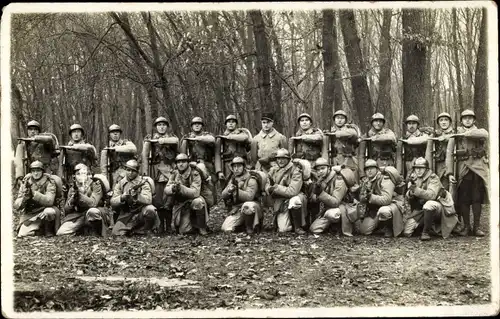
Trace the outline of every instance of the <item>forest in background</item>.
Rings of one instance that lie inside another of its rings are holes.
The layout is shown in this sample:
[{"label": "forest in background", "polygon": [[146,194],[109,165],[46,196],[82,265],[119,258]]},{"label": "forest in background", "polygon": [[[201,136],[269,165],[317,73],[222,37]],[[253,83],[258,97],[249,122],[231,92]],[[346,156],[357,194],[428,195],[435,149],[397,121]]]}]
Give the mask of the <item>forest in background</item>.
[{"label": "forest in background", "polygon": [[223,119],[229,114],[237,114],[241,126],[249,128],[254,135],[260,130],[260,117],[263,112],[273,111],[277,120],[274,126],[288,137],[297,131],[296,116],[304,111],[311,114],[316,126],[325,129],[331,127],[333,111],[344,109],[363,132],[367,131],[371,115],[375,112],[382,112],[387,118],[387,126],[400,135],[403,119],[410,114],[417,114],[425,126],[432,126],[436,115],[444,111],[453,114],[467,108],[475,109],[479,126],[488,128],[487,46],[486,8],[451,8],[446,9],[418,9],[262,11],[193,11],[13,14],[11,29],[11,77],[12,81],[11,128],[13,149],[18,137],[26,134],[25,124],[32,119],[38,120],[46,131],[53,132],[62,144],[67,144],[69,125],[79,123],[86,129],[88,141],[100,149],[105,145],[108,126],[115,122],[123,128],[125,137],[131,140],[141,149],[143,137],[151,132],[154,119],[159,116],[168,117],[174,132],[180,136],[189,131],[191,117],[200,116],[205,120],[205,130],[218,134],[224,130]]}]

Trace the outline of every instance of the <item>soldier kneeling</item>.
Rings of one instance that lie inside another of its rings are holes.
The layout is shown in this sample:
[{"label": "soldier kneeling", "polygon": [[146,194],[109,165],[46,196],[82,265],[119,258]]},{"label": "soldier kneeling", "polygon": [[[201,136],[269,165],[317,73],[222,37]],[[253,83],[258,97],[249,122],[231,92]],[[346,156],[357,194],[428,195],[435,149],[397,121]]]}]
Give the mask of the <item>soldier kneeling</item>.
[{"label": "soldier kneeling", "polygon": [[437,234],[441,232],[443,238],[448,238],[458,221],[454,208],[454,204],[450,193],[444,189],[438,176],[429,169],[428,161],[421,157],[416,159],[413,168],[416,175],[416,179],[412,180],[406,196],[411,208],[411,214],[405,223],[404,235],[408,237],[412,235],[416,228],[423,225],[421,240],[430,240],[430,231],[432,230]]},{"label": "soldier kneeling", "polygon": [[231,168],[233,175],[222,193],[222,198],[226,200],[226,204],[231,208],[228,216],[222,225],[221,229],[225,232],[233,232],[244,225],[247,234],[252,234],[257,227],[262,225],[263,217],[262,209],[258,200],[259,194],[259,187],[257,178],[245,169],[245,160],[240,157],[235,157],[231,163]]},{"label": "soldier kneeling", "polygon": [[57,176],[44,173],[44,164],[38,160],[31,163],[30,168],[31,173],[26,175],[23,179],[17,198],[14,203],[13,208],[21,212],[20,223],[18,230],[18,237],[32,236],[39,235],[54,236],[55,232],[59,227],[60,221],[60,211],[55,205],[55,201],[58,190],[57,183],[62,189],[62,182]]},{"label": "soldier kneeling", "polygon": [[194,229],[198,230],[200,235],[207,235],[208,208],[207,202],[202,195],[202,178],[199,171],[189,165],[188,155],[181,153],[175,157],[176,168],[164,191],[166,198],[166,202],[165,206],[168,212],[172,212],[172,217],[175,228],[178,233],[182,234],[191,233]]},{"label": "soldier kneeling", "polygon": [[153,185],[147,178],[139,176],[139,166],[137,161],[133,159],[126,162],[125,167],[126,176],[119,181],[115,186],[113,191],[113,195],[110,202],[113,209],[120,213],[112,230],[112,235],[117,235],[121,236],[135,234],[148,234],[154,229],[158,228],[160,223],[156,209],[152,204],[152,193],[154,193]]},{"label": "soldier kneeling", "polygon": [[104,198],[109,190],[109,184],[106,177],[97,173],[93,178],[89,173],[89,169],[84,163],[78,163],[75,167],[73,187],[69,189],[66,203],[64,208],[65,212],[65,216],[61,222],[61,227],[57,230],[57,235],[71,235],[79,233],[107,236],[109,235],[109,226],[113,220],[112,212],[108,209],[104,207]]}]

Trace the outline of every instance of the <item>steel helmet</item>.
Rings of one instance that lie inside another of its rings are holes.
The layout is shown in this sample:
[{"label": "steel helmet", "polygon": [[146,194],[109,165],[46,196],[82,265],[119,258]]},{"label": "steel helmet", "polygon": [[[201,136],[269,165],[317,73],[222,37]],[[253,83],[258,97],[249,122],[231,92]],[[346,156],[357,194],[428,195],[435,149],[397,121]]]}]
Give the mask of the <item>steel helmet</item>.
[{"label": "steel helmet", "polygon": [[371,122],[375,121],[376,120],[381,120],[385,123],[386,120],[385,119],[384,115],[380,113],[376,113],[372,115]]},{"label": "steel helmet", "polygon": [[346,119],[346,121],[348,117],[346,112],[342,110],[340,110],[336,111],[333,115],[333,119],[334,118],[337,116],[344,116]]},{"label": "steel helmet", "polygon": [[466,116],[471,116],[475,118],[476,118],[475,114],[473,110],[467,109],[468,110],[464,110],[461,114],[460,119],[461,119]]},{"label": "steel helmet", "polygon": [[413,168],[418,168],[416,167],[424,168],[428,168],[429,166],[428,162],[425,158],[421,157],[420,157],[416,159],[413,165]]},{"label": "steel helmet", "polygon": [[320,166],[329,166],[328,160],[325,159],[321,157],[319,157],[315,162],[313,168],[316,168]]},{"label": "steel helmet", "polygon": [[77,130],[81,130],[83,136],[85,133],[85,132],[83,128],[80,124],[74,124],[70,126],[69,133],[71,136],[72,131]]},{"label": "steel helmet", "polygon": [[27,123],[27,128],[34,127],[38,128],[38,130],[41,130],[41,127],[40,123],[35,120],[32,120]]},{"label": "steel helmet", "polygon": [[33,162],[30,165],[30,169],[42,169],[43,171],[43,163],[41,161],[37,160]]},{"label": "steel helmet", "polygon": [[125,165],[125,167],[126,167],[133,170],[137,172],[139,169],[139,165],[137,161],[138,160],[132,159],[128,161],[127,161]]},{"label": "steel helmet", "polygon": [[238,121],[235,115],[228,115],[226,118],[224,123],[226,124],[229,120],[233,120],[237,122],[235,123],[238,123]]},{"label": "steel helmet", "polygon": [[290,159],[290,155],[288,150],[283,148],[277,150],[275,158],[286,158]]},{"label": "steel helmet", "polygon": [[80,170],[80,169],[84,169],[84,168],[88,170],[88,166],[82,163],[77,164],[74,168],[75,173],[76,172]]},{"label": "steel helmet", "polygon": [[443,112],[439,114],[436,120],[438,122],[440,121],[438,120],[442,117],[447,117],[450,121],[451,123],[452,119],[449,113],[445,112]]},{"label": "steel helmet", "polygon": [[240,164],[245,165],[245,161],[242,157],[236,156],[238,157],[234,157],[231,163],[231,166],[235,164]]},{"label": "steel helmet", "polygon": [[189,160],[188,156],[184,153],[179,153],[175,158],[175,162],[184,161],[189,161]]},{"label": "steel helmet", "polygon": [[366,169],[370,167],[377,167],[378,169],[378,165],[376,161],[372,159],[367,159],[369,160],[366,160],[364,168]]},{"label": "steel helmet", "polygon": [[194,117],[191,121],[191,125],[196,124],[198,123],[203,125],[203,121],[201,117]]},{"label": "steel helmet", "polygon": [[417,122],[415,123],[420,124],[420,122],[419,118],[415,115],[409,115],[406,119],[405,123],[412,122]]},{"label": "steel helmet", "polygon": [[123,132],[120,126],[116,124],[112,124],[108,129],[109,134],[110,133],[114,131],[116,131]]},{"label": "steel helmet", "polygon": [[297,121],[300,122],[300,119],[303,117],[307,117],[311,122],[312,123],[313,121],[311,116],[307,113],[302,113],[298,116]]},{"label": "steel helmet", "polygon": [[168,127],[169,125],[169,124],[168,120],[164,117],[158,117],[154,122],[154,126],[155,126],[159,123],[165,123]]}]

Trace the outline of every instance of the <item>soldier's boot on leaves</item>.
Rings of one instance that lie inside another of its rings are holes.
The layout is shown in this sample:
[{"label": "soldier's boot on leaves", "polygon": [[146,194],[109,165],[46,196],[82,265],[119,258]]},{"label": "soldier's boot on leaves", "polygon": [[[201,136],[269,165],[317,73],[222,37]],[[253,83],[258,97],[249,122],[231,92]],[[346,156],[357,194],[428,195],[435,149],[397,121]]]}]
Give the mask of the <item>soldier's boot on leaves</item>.
[{"label": "soldier's boot on leaves", "polygon": [[481,204],[472,204],[472,208],[474,220],[473,231],[473,235],[477,237],[484,237],[485,235],[485,233],[479,229],[482,210]]},{"label": "soldier's boot on leaves", "polygon": [[54,232],[55,225],[55,221],[51,221],[45,220],[43,221],[44,231],[45,236],[50,237],[56,236],[55,235],[55,230]]},{"label": "soldier's boot on leaves", "polygon": [[469,205],[458,205],[457,208],[459,211],[460,215],[461,215],[464,222],[464,226],[463,230],[458,234],[461,236],[467,236],[471,233],[470,218],[470,214]]},{"label": "soldier's boot on leaves", "polygon": [[207,235],[208,233],[206,227],[205,209],[201,209],[197,210],[194,210],[194,214],[196,219],[196,223],[198,227],[199,234],[203,236]]},{"label": "soldier's boot on leaves", "polygon": [[426,210],[424,210],[424,224],[421,236],[420,240],[421,239],[422,241],[426,241],[431,239],[430,232],[433,222],[433,216],[432,211]]},{"label": "soldier's boot on leaves", "polygon": [[88,224],[85,225],[85,231],[86,229],[85,235],[92,236],[100,236],[101,234],[101,232],[102,222],[98,220],[99,221],[89,221]]},{"label": "soldier's boot on leaves", "polygon": [[137,232],[144,235],[150,235],[152,232],[155,222],[156,221],[152,218],[146,218],[144,222],[144,225],[140,232]]},{"label": "soldier's boot on leaves", "polygon": [[385,222],[384,233],[384,237],[387,238],[391,238],[393,237],[392,220],[389,220]]},{"label": "soldier's boot on leaves", "polygon": [[292,221],[295,233],[301,235],[302,235],[306,233],[302,228],[302,218],[301,213],[302,213],[300,208],[296,209],[290,209],[289,211],[292,218]]},{"label": "soldier's boot on leaves", "polygon": [[249,234],[253,234],[254,232],[254,226],[253,228],[254,218],[256,216],[252,215],[245,215],[245,221],[246,233]]}]

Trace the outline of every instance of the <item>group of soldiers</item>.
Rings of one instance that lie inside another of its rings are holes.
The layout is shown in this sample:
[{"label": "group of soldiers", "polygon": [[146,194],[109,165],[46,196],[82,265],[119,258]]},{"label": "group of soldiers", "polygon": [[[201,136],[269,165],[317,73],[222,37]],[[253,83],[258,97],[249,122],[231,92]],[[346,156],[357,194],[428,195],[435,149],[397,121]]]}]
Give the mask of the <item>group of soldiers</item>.
[{"label": "group of soldiers", "polygon": [[[88,234],[105,236],[176,232],[180,234],[197,233],[204,236],[210,231],[207,226],[211,208],[221,203],[226,216],[221,228],[222,232],[244,232],[251,234],[262,230],[264,214],[273,214],[273,229],[279,232],[312,233],[317,234],[329,231],[337,225],[343,235],[383,233],[385,237],[411,236],[420,228],[421,240],[429,240],[433,236],[449,237],[452,232],[461,235],[485,236],[479,228],[483,204],[488,200],[489,178],[487,149],[488,145],[488,131],[476,127],[474,111],[466,110],[453,120],[449,113],[438,114],[434,127],[423,127],[416,115],[406,117],[404,135],[400,139],[387,127],[385,117],[379,113],[373,114],[369,131],[362,135],[357,125],[348,122],[347,113],[341,110],[334,112],[332,127],[324,131],[314,126],[311,115],[302,112],[297,119],[299,130],[289,140],[273,127],[275,120],[273,113],[264,113],[261,119],[262,129],[254,137],[247,128],[238,127],[238,119],[233,115],[226,116],[224,133],[216,136],[205,131],[203,119],[197,116],[191,120],[191,131],[180,139],[173,133],[168,120],[162,116],[153,121],[154,133],[145,137],[140,155],[132,142],[124,138],[122,129],[116,124],[109,126],[107,142],[99,157],[96,148],[85,140],[85,131],[81,125],[75,123],[69,128],[70,143],[61,146],[52,133],[42,133],[39,122],[31,121],[27,124],[28,138],[21,138],[16,150],[15,175],[19,191],[13,207],[21,213],[17,236]],[[472,208],[473,224],[470,217]]]}]

